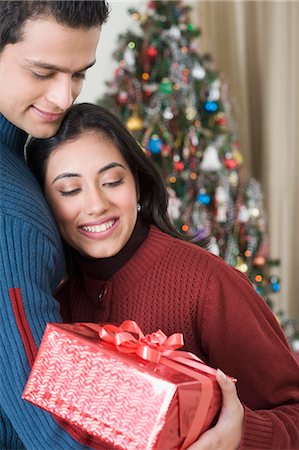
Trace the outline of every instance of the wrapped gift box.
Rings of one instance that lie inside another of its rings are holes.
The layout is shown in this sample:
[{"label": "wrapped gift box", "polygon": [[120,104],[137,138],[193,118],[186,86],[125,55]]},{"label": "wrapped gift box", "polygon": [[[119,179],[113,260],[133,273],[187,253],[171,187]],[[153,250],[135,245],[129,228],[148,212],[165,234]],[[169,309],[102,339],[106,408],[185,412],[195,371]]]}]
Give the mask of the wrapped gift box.
[{"label": "wrapped gift box", "polygon": [[[178,350],[173,350],[176,346],[157,344],[157,337],[160,332],[145,336],[139,331],[139,338],[127,332],[127,328],[113,328],[113,333],[96,324],[48,324],[35,362],[23,394],[24,399],[76,425],[82,429],[119,449],[134,450],[170,450],[186,448],[216,421],[221,405],[221,392],[215,378],[215,370],[193,359],[184,358],[185,352]],[[107,335],[105,340],[99,336],[99,329]],[[142,349],[147,355],[141,357],[140,344],[142,340]],[[121,343],[115,343],[115,336]]]}]

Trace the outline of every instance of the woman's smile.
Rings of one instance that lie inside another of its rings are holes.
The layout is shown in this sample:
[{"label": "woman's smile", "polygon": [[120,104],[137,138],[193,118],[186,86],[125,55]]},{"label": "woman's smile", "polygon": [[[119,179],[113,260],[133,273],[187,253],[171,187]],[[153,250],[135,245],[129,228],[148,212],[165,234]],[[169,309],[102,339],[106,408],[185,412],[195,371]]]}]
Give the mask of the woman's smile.
[{"label": "woman's smile", "polygon": [[88,225],[84,225],[79,227],[79,231],[87,237],[94,239],[100,239],[105,237],[116,229],[119,223],[119,219],[113,219],[101,223],[92,225],[90,224]]}]

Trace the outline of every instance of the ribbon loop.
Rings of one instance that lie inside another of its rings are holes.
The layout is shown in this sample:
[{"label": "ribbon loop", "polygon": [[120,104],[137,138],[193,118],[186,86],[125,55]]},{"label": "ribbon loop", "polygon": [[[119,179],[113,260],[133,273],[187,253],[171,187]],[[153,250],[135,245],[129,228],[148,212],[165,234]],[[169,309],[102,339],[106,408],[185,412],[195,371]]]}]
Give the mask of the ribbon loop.
[{"label": "ribbon loop", "polygon": [[107,324],[99,327],[99,337],[105,341],[114,344],[118,351],[125,353],[134,353],[136,354],[145,360],[157,363],[159,362],[162,355],[166,356],[166,355],[174,352],[179,348],[183,347],[184,343],[182,333],[175,333],[169,337],[160,330],[150,334],[144,335],[137,323],[135,321],[127,320],[118,326]]}]

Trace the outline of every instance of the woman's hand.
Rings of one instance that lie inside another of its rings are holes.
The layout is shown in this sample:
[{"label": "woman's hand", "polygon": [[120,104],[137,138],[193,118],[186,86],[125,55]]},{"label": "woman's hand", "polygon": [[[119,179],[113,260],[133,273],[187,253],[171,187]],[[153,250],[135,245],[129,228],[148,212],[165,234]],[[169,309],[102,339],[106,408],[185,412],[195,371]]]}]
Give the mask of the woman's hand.
[{"label": "woman's hand", "polygon": [[244,410],[242,405],[237,395],[235,384],[218,369],[216,377],[218,383],[221,389],[223,398],[221,412],[217,424],[212,428],[203,433],[197,441],[188,448],[188,450],[237,450],[240,444],[241,440],[243,424]]}]

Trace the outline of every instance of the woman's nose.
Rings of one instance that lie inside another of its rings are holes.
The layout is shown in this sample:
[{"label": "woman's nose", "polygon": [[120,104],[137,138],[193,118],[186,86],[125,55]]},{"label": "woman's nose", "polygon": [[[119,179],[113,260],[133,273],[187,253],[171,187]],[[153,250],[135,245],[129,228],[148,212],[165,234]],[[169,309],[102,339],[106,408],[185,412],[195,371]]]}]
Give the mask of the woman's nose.
[{"label": "woman's nose", "polygon": [[85,208],[86,213],[89,215],[98,215],[102,214],[106,211],[107,211],[109,203],[104,193],[97,189],[93,189],[92,191],[89,191],[84,200]]}]

